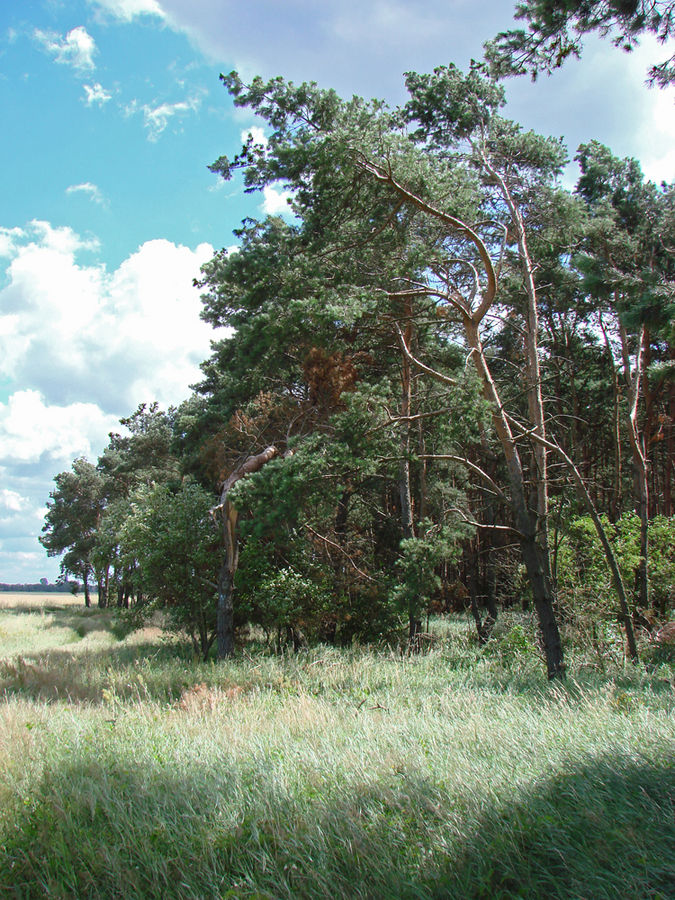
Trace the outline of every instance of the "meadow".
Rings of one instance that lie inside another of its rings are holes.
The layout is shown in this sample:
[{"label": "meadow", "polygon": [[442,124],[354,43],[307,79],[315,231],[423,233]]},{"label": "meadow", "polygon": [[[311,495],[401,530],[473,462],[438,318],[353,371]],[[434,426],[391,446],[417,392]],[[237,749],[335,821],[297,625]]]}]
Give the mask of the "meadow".
[{"label": "meadow", "polygon": [[124,637],[111,610],[85,609],[79,597],[0,594],[0,897],[18,898],[571,898],[656,900],[675,896],[675,668],[667,653],[654,654],[638,669],[618,658],[600,669],[590,657],[572,653],[566,683],[548,684],[528,619],[506,616],[489,646],[479,650],[470,622],[460,617],[435,624],[437,638],[423,654],[405,655],[394,649],[326,648],[276,655],[251,643],[227,664],[196,663],[185,646],[153,627]]}]

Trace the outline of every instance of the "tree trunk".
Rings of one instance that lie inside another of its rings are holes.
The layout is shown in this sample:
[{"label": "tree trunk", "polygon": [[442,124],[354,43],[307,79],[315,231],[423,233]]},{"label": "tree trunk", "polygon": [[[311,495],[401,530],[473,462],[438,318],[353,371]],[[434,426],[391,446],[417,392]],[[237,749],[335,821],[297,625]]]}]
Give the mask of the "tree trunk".
[{"label": "tree trunk", "polygon": [[[412,401],[412,371],[410,362],[404,352],[402,356],[401,383],[402,394],[401,399],[401,434],[400,447],[401,459],[399,465],[399,491],[401,510],[401,519],[403,539],[409,539],[415,537],[410,471],[410,420]],[[408,600],[409,635],[409,648],[414,650],[419,648],[419,634],[421,630],[421,623],[418,599],[410,596]],[[407,320],[405,334],[405,345],[410,348],[412,337],[412,304],[408,298],[405,308],[405,313]]]},{"label": "tree trunk", "polygon": [[88,581],[88,573],[86,569],[83,578],[83,585],[85,604],[86,609],[91,607],[91,599],[89,586]]},{"label": "tree trunk", "polygon": [[229,491],[241,478],[258,471],[267,462],[276,456],[279,451],[271,445],[259,454],[247,457],[229,476],[222,486],[220,503],[211,513],[219,512],[222,518],[223,558],[218,577],[217,626],[217,656],[220,661],[234,654],[234,611],[233,598],[234,578],[238,563],[238,545],[236,531],[238,513],[229,498]]},{"label": "tree trunk", "polygon": [[649,510],[649,482],[648,462],[644,432],[641,432],[638,423],[638,407],[646,350],[647,332],[643,325],[640,331],[634,369],[631,368],[628,344],[628,337],[624,327],[619,321],[619,329],[625,378],[628,391],[629,406],[628,433],[632,454],[635,501],[636,511],[640,519],[640,561],[635,571],[636,598],[639,606],[645,610],[649,608],[648,562]]},{"label": "tree trunk", "polygon": [[238,549],[236,531],[237,511],[226,496],[222,510],[223,520],[223,559],[218,578],[217,629],[217,655],[220,660],[224,659],[234,654],[234,613],[233,598],[234,578],[238,561]]},{"label": "tree trunk", "polygon": [[555,616],[554,601],[549,574],[548,543],[539,530],[539,510],[533,514],[528,508],[526,500],[524,477],[519,453],[487,362],[479,336],[477,324],[465,320],[465,331],[472,353],[474,364],[483,383],[483,392],[491,407],[494,425],[504,452],[511,491],[510,501],[515,524],[518,531],[522,557],[526,569],[541,633],[549,679],[564,678],[564,661],[561,639]]}]

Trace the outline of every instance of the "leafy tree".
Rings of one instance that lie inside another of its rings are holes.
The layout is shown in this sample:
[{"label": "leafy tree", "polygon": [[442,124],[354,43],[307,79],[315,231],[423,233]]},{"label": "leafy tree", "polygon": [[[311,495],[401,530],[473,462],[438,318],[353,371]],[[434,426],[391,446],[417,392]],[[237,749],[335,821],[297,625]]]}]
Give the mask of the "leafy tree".
[{"label": "leafy tree", "polygon": [[[664,414],[672,406],[674,386],[668,363],[672,354],[668,341],[675,319],[674,293],[675,273],[661,209],[669,201],[669,192],[665,185],[660,188],[645,181],[637,161],[616,159],[607,148],[596,142],[580,146],[578,157],[582,171],[576,192],[586,201],[590,216],[586,239],[575,261],[584,274],[584,286],[600,312],[600,321],[609,353],[616,358],[616,369],[621,370],[626,400],[623,417],[632,459],[635,509],[641,521],[641,552],[636,574],[637,600],[642,609],[649,609],[648,580],[648,520],[655,505],[650,498],[650,469],[654,469],[656,447],[672,430],[672,423],[663,416],[658,421],[657,408],[660,394],[665,401]],[[670,484],[670,464],[666,462],[665,484]],[[666,364],[665,369],[654,365],[659,356]],[[618,394],[618,379],[614,381]]]},{"label": "leafy tree", "polygon": [[142,592],[144,603],[132,611],[132,621],[143,622],[151,612],[158,609],[163,612],[170,627],[189,636],[195,650],[205,661],[216,637],[217,579],[220,556],[220,543],[218,529],[211,513],[213,496],[193,482],[185,481],[176,491],[165,485],[138,488],[132,498],[131,513],[125,520],[120,530],[121,555],[133,561],[135,586]]},{"label": "leafy tree", "polygon": [[59,473],[55,478],[55,488],[50,494],[50,498],[40,541],[50,556],[64,555],[60,568],[64,574],[70,573],[82,579],[86,606],[91,606],[89,587],[90,579],[95,572],[93,553],[96,543],[97,533],[104,507],[104,481],[96,467],[83,458],[78,458],[73,463],[70,472]]},{"label": "leafy tree", "polygon": [[156,484],[179,482],[180,466],[173,449],[173,423],[174,411],[163,412],[156,403],[140,405],[131,416],[121,419],[120,423],[126,430],[125,434],[111,433],[109,442],[98,459],[97,468],[104,480],[105,506],[98,526],[95,550],[95,556],[100,575],[99,598],[104,605],[108,603],[111,591],[117,593],[117,606],[128,606],[132,588],[133,560],[127,555],[123,560],[120,548],[120,531],[130,511],[130,499],[140,486],[151,487]]}]

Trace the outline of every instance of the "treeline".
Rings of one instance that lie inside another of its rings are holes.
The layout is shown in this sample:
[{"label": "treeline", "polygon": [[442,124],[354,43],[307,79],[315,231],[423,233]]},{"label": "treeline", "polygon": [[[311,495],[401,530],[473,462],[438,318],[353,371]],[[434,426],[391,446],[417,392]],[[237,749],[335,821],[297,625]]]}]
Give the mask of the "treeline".
[{"label": "treeline", "polygon": [[0,583],[0,592],[26,592],[69,593],[77,593],[81,586],[79,582],[65,581],[61,581],[54,584],[44,583],[31,584],[23,583],[16,584]]},{"label": "treeline", "polygon": [[274,642],[397,640],[419,647],[428,615],[470,608],[481,643],[488,640],[501,607],[516,604],[535,610],[549,678],[564,674],[563,632],[597,647],[616,642],[619,625],[630,656],[638,661],[640,636],[669,621],[675,581],[673,510],[675,270],[675,189],[646,181],[638,164],[593,141],[576,152],[581,174],[574,192],[561,187],[560,175],[569,157],[561,141],[528,132],[502,116],[503,88],[480,66],[465,74],[449,65],[429,75],[407,74],[408,102],[396,108],[278,79],[244,84],[235,73],[222,79],[237,105],[251,110],[268,126],[269,138],[211,166],[225,178],[242,177],[247,191],[280,186],[291,193],[290,216],[242,223],[238,252],[221,251],[202,269],[203,318],[232,333],[215,344],[194,394],[176,409],[140,406],[94,464],[80,459],[56,478],[42,540],[50,554],[64,554],[62,568],[98,590],[99,604],[116,603],[134,623],[159,606],[206,659],[215,641],[219,658],[233,653],[237,628],[254,626]]}]

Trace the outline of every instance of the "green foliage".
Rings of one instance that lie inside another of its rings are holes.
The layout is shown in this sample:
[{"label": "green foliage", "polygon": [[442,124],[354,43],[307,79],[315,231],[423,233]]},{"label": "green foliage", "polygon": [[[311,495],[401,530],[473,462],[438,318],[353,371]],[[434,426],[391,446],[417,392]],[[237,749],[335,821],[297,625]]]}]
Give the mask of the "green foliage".
[{"label": "green foliage", "polygon": [[531,633],[521,623],[512,625],[508,630],[498,630],[486,644],[483,652],[489,656],[496,656],[507,666],[522,664],[528,657],[537,656],[537,649],[532,639]]},{"label": "green foliage", "polygon": [[[565,538],[561,546],[558,558],[558,577],[559,597],[568,613],[586,623],[587,628],[591,623],[616,622],[618,613],[613,597],[611,579],[594,525],[589,517],[577,517],[567,523]],[[656,517],[650,524],[650,552],[648,562],[648,575],[653,606],[673,610],[673,586],[675,582],[675,517]],[[614,525],[605,518],[603,523],[614,550],[625,585],[634,584],[636,570],[640,559],[640,519],[633,513],[626,513]]]},{"label": "green foliage", "polygon": [[137,567],[134,577],[136,589],[142,593],[143,602],[127,615],[143,622],[156,608],[163,611],[167,625],[172,629],[190,636],[196,649],[206,658],[215,635],[216,605],[216,581],[220,560],[220,539],[216,524],[210,512],[214,497],[193,482],[185,481],[175,492],[165,485],[139,489],[132,497],[131,512],[122,526],[120,538],[122,555],[134,560]]},{"label": "green foliage", "polygon": [[412,620],[420,619],[429,602],[442,586],[437,572],[441,563],[455,562],[461,552],[460,541],[468,531],[467,527],[434,526],[430,521],[426,520],[421,523],[419,536],[402,540],[400,545],[401,553],[395,567],[397,579],[390,592],[391,597],[402,613],[407,613]]},{"label": "green foliage", "polygon": [[96,468],[84,458],[78,458],[73,462],[71,471],[58,474],[55,478],[55,489],[51,494],[40,541],[50,556],[65,554],[61,567],[65,575],[71,573],[88,582],[92,569],[92,555],[97,539],[97,530],[103,510],[105,489],[103,480]]},{"label": "green foliage", "polygon": [[[675,5],[669,0],[522,0],[516,4],[516,18],[524,20],[528,29],[514,29],[498,34],[496,38],[485,45],[486,57],[493,72],[501,76],[518,75],[529,72],[535,79],[540,71],[549,72],[561,66],[567,58],[581,56],[584,35],[597,31],[603,36],[611,35],[614,44],[628,51],[638,46],[640,36],[644,33],[652,33],[664,44],[675,31]],[[650,80],[662,86],[669,84],[675,79],[675,61],[672,57],[650,69]]]}]

